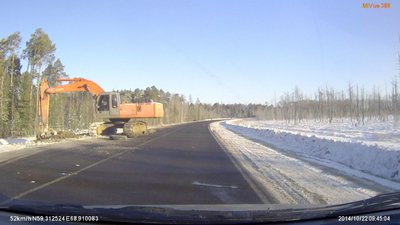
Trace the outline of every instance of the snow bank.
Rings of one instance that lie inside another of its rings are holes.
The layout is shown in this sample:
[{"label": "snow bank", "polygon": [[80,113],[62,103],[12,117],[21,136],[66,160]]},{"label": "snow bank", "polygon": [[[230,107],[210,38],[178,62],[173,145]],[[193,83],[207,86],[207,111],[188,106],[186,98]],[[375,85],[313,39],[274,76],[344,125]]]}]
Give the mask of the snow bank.
[{"label": "snow bank", "polygon": [[28,146],[34,146],[47,145],[61,142],[70,140],[74,140],[86,138],[92,138],[88,136],[87,136],[84,130],[80,133],[77,131],[73,133],[72,132],[70,133],[62,131],[58,132],[57,135],[55,135],[48,139],[45,139],[41,141],[35,141],[38,140],[34,137],[10,138],[6,138],[0,139],[0,153],[5,152],[22,149]]},{"label": "snow bank", "polygon": [[27,137],[29,138],[8,138],[0,139],[0,154],[1,152],[5,152],[17,150],[27,147],[26,146],[34,143],[35,138],[31,137]]},{"label": "snow bank", "polygon": [[284,121],[254,121],[232,120],[221,124],[226,128],[249,138],[260,141],[282,150],[294,152],[299,154],[312,156],[333,161],[364,172],[395,181],[400,181],[400,145],[396,137],[400,132],[394,127],[386,127],[381,124],[376,124],[382,129],[376,129],[372,126],[357,127],[353,126],[345,128],[348,124],[344,123],[341,127],[338,122],[337,124],[328,125],[319,123],[295,125],[289,125]]},{"label": "snow bank", "polygon": [[334,119],[331,123],[312,120],[304,120],[300,123],[288,123],[285,121],[275,121],[271,120],[265,121],[247,120],[243,121],[243,120],[230,121],[229,123],[252,128],[276,130],[281,132],[285,132],[295,134],[299,134],[305,136],[315,136],[319,138],[334,140],[344,142],[360,143],[372,146],[377,145],[385,149],[400,150],[400,126],[394,122],[393,118],[389,118],[389,120],[384,122],[380,120],[374,119],[365,121],[364,125],[360,124],[355,120],[345,119]]},{"label": "snow bank", "polygon": [[1,145],[10,145],[25,144],[30,143],[36,138],[6,138],[4,139],[0,139],[0,147],[1,149]]},{"label": "snow bank", "polygon": [[[221,143],[234,159],[233,162],[237,162],[247,173],[244,177],[249,176],[252,178],[250,184],[256,190],[260,190],[261,192],[273,197],[273,202],[278,202],[282,204],[337,204],[365,199],[376,195],[382,193],[392,192],[391,188],[387,188],[363,179],[366,176],[359,176],[352,171],[347,167],[341,165],[338,167],[346,167],[346,173],[339,175],[334,169],[330,169],[332,161],[327,168],[315,166],[319,164],[309,163],[309,158],[305,159],[294,154],[290,155],[243,137],[223,127],[220,122],[210,123],[210,129]],[[393,185],[397,190],[400,190],[400,185],[397,184]],[[271,199],[267,197],[267,202],[271,203]],[[264,199],[261,193],[260,199]],[[343,168],[336,168],[343,171]],[[351,176],[344,176],[346,174]]]}]

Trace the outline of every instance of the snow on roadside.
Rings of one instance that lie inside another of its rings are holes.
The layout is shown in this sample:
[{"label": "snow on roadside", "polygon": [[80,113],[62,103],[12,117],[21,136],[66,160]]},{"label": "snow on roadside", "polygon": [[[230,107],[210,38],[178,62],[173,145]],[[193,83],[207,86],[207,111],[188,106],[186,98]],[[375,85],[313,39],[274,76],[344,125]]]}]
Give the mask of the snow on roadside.
[{"label": "snow on roadside", "polygon": [[263,121],[257,120],[232,120],[227,123],[229,124],[238,125],[250,128],[260,129],[258,130],[267,129],[279,132],[284,132],[292,134],[298,134],[304,136],[310,137],[314,136],[318,138],[338,141],[342,142],[361,143],[370,146],[378,146],[381,148],[391,150],[400,150],[400,124],[396,123],[393,118],[389,118],[387,121],[383,121],[376,119],[366,120],[364,125],[358,123],[357,121],[348,119],[334,119],[331,123],[312,120],[304,120],[299,123],[288,122],[281,120],[267,120]]},{"label": "snow on roadside", "polygon": [[35,138],[33,137],[28,137],[26,138],[0,138],[0,145],[7,145],[24,144],[29,143],[35,140]]},{"label": "snow on roadside", "polygon": [[94,138],[89,136],[84,135],[76,138],[52,139],[51,139],[44,141],[40,141],[36,142],[36,138],[34,137],[18,138],[8,138],[0,139],[0,153],[18,150],[24,149],[28,147],[33,147],[38,146],[49,145],[57,143],[73,141],[78,140],[82,140],[90,138]]},{"label": "snow on roadside", "polygon": [[262,185],[265,193],[269,193],[281,203],[298,204],[336,204],[354,201],[368,198],[389,190],[384,188],[378,190],[370,187],[368,182],[357,182],[352,178],[347,178],[336,174],[328,170],[324,170],[312,164],[283,153],[243,137],[227,129],[223,126],[224,122],[215,122],[210,125],[210,130],[214,133],[224,146],[240,165],[243,168],[249,173],[256,182]]},{"label": "snow on roadside", "polygon": [[33,144],[33,141],[36,139],[32,137],[28,137],[26,138],[4,138],[0,139],[0,153],[2,152],[6,152],[20,149],[24,148],[28,145]]},{"label": "snow on roadside", "polygon": [[[346,166],[350,168],[364,172],[393,181],[400,181],[400,152],[392,147],[397,145],[394,141],[391,148],[376,144],[371,145],[371,143],[359,137],[371,136],[375,131],[371,128],[363,128],[353,129],[350,133],[349,129],[341,128],[338,125],[334,126],[317,129],[317,125],[306,127],[284,125],[284,121],[280,122],[270,123],[266,121],[254,121],[232,120],[222,124],[227,128],[244,136],[254,139],[283,150],[307,156],[316,157],[316,159],[329,160]],[[321,130],[325,131],[322,135],[317,133]],[[344,141],[341,137],[348,135]],[[376,133],[384,133],[383,129]],[[369,132],[370,136],[361,132]],[[400,186],[397,182],[394,186]],[[355,137],[353,141],[350,138]],[[353,136],[349,135],[353,132]]]}]

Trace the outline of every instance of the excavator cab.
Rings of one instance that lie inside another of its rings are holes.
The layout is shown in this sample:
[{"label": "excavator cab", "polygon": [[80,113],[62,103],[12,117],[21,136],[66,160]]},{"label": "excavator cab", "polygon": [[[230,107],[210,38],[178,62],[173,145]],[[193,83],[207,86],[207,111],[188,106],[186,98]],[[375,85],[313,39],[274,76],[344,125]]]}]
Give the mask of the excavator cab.
[{"label": "excavator cab", "polygon": [[119,106],[121,102],[119,93],[115,92],[105,92],[97,96],[96,105],[96,111],[98,118],[106,119],[115,117],[116,118],[120,117],[119,116]]}]

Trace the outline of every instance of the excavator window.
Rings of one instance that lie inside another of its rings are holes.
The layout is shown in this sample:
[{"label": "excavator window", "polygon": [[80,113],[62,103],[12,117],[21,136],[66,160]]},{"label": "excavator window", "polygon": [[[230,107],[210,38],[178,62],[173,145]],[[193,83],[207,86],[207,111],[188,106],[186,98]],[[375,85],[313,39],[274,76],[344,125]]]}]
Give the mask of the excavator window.
[{"label": "excavator window", "polygon": [[112,95],[112,108],[117,108],[118,106],[117,96],[116,95]]},{"label": "excavator window", "polygon": [[99,103],[99,111],[109,111],[109,95],[101,95],[99,101],[100,105]]}]

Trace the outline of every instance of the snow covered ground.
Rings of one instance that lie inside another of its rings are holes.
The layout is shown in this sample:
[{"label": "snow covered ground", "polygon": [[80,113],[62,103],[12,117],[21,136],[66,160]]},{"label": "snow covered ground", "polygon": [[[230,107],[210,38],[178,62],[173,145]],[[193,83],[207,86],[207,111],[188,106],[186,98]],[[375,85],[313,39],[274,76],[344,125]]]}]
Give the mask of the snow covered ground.
[{"label": "snow covered ground", "polygon": [[[49,139],[45,141],[39,141],[37,142],[35,137],[31,137],[11,138],[6,138],[0,139],[0,153],[14,151],[23,149],[29,147],[35,147],[44,145],[48,145],[62,142],[75,141],[75,140],[91,138],[91,137],[83,135],[84,136],[80,136],[77,138],[53,139],[53,140]],[[2,156],[0,155],[0,161],[2,160]]]},{"label": "snow covered ground", "polygon": [[359,143],[370,146],[378,146],[383,149],[394,150],[400,150],[400,124],[395,124],[392,117],[387,121],[383,122],[379,120],[367,120],[364,125],[358,123],[357,121],[348,119],[334,119],[332,123],[315,121],[316,120],[305,120],[300,123],[295,124],[284,121],[277,121],[267,120],[263,121],[253,120],[232,120],[226,123],[261,130],[271,130],[277,133],[282,133],[282,132],[310,137],[314,136],[318,138],[338,141],[342,142]]},{"label": "snow covered ground", "polygon": [[224,126],[233,131],[245,136],[262,142],[283,150],[293,152],[305,156],[310,156],[325,160],[332,161],[363,172],[393,181],[400,181],[400,131],[391,122],[383,123],[371,122],[364,125],[366,126],[355,126],[345,122],[338,122],[330,124],[322,124],[318,122],[309,121],[305,123],[294,125],[289,125],[284,121],[264,121],[232,120],[224,123]]},{"label": "snow covered ground", "polygon": [[33,137],[30,137],[26,138],[0,138],[0,145],[21,144],[25,144],[31,142],[36,139]]},{"label": "snow covered ground", "polygon": [[[258,128],[254,125],[262,124],[255,121],[234,120],[226,122],[217,122],[210,125],[211,129],[233,157],[256,181],[264,187],[265,191],[271,193],[280,203],[321,203],[334,204],[348,202],[367,198],[382,193],[400,189],[400,183],[372,175],[357,168],[346,166],[344,162],[350,163],[350,165],[358,165],[354,160],[363,158],[359,151],[372,146],[363,145],[357,142],[341,142],[323,138],[312,135],[308,136],[277,130],[269,130],[264,126]],[[374,161],[370,161],[370,167],[380,168]],[[353,144],[359,146],[354,154],[351,150]],[[369,152],[376,148],[375,144]],[[378,153],[372,156],[378,157]]]},{"label": "snow covered ground", "polygon": [[35,143],[33,141],[36,139],[33,137],[28,137],[26,138],[0,138],[0,153],[3,152],[21,149],[26,147],[27,145],[31,145]]}]

